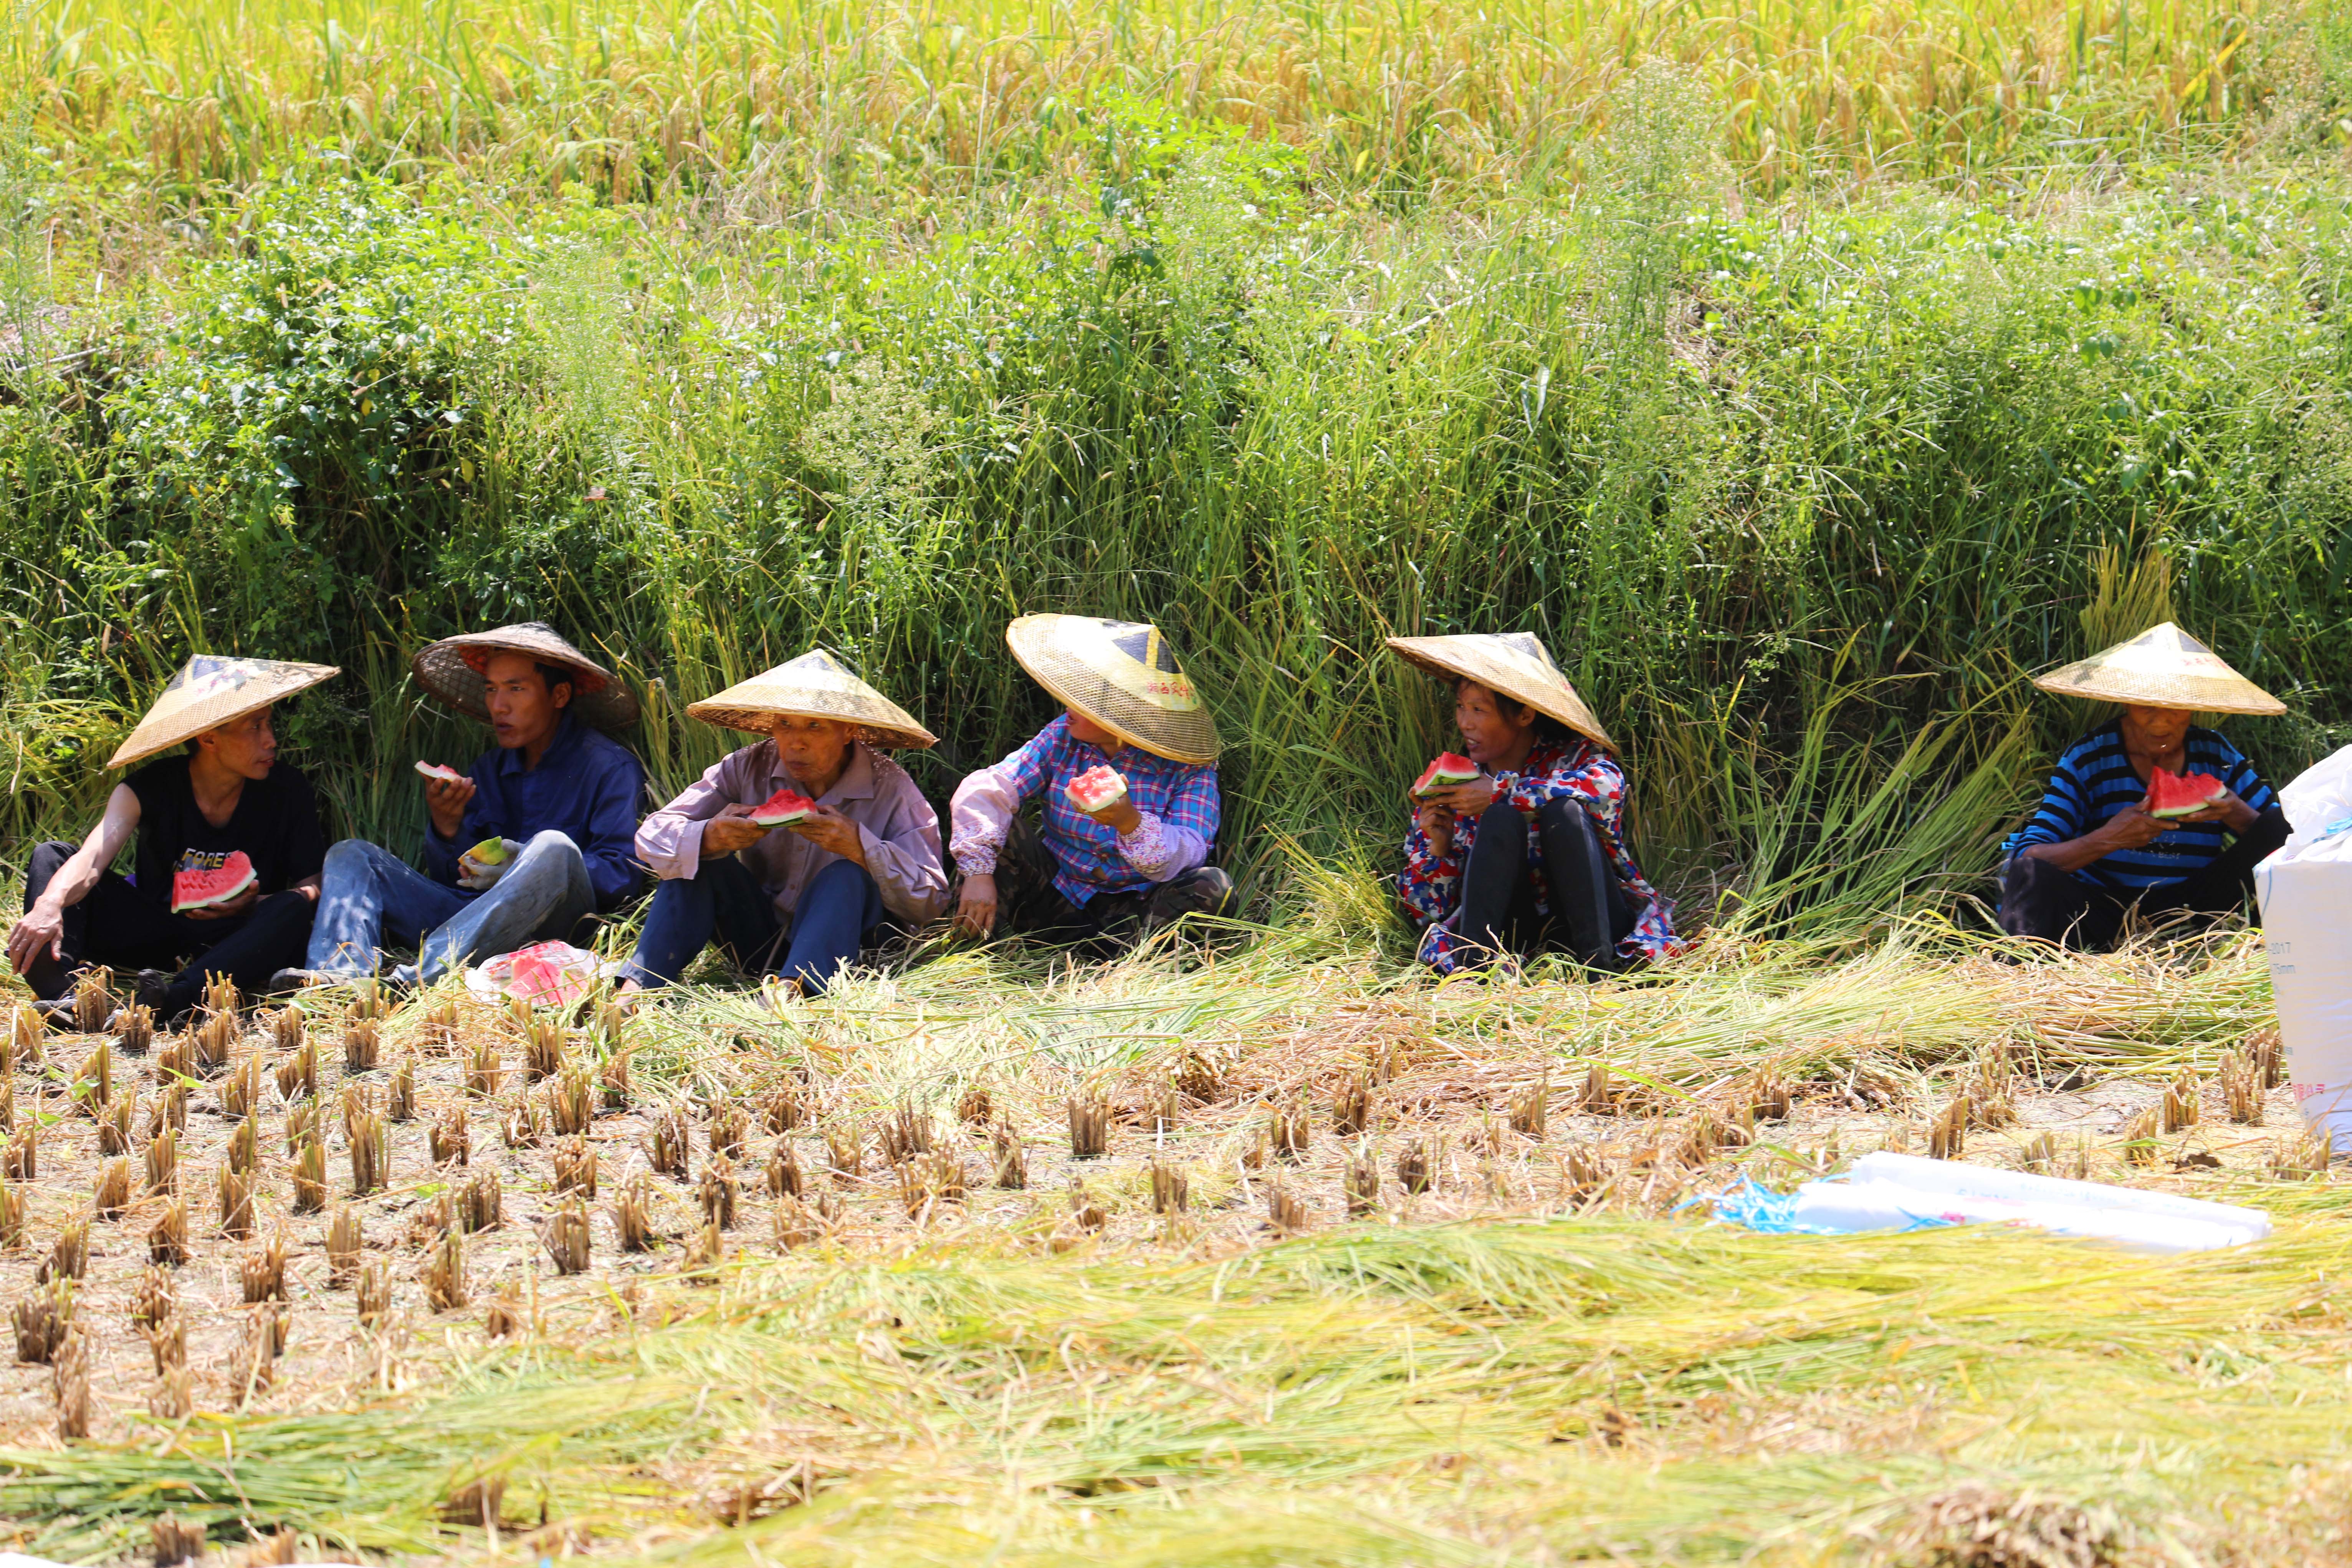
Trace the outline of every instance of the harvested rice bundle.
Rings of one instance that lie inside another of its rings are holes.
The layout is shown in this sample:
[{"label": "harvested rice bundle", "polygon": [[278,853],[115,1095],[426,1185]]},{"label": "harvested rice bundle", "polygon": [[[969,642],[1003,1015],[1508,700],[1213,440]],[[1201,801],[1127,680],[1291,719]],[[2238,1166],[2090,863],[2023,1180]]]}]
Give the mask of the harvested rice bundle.
[{"label": "harvested rice bundle", "polygon": [[576,1275],[587,1272],[592,1263],[593,1235],[585,1203],[575,1197],[565,1202],[546,1222],[541,1233],[542,1243],[561,1275]]},{"label": "harvested rice bundle", "polygon": [[307,1040],[307,1017],[299,1005],[289,1005],[269,1015],[269,1033],[273,1046],[281,1057],[291,1057],[299,1051]]},{"label": "harvested rice bundle", "polygon": [[1290,1236],[1302,1234],[1311,1226],[1309,1212],[1304,1202],[1285,1184],[1276,1180],[1267,1187],[1268,1224],[1278,1235]]},{"label": "harvested rice bundle", "polygon": [[564,1030],[560,1022],[552,1018],[533,1018],[523,1028],[525,1083],[533,1084],[558,1076],[569,1063]]},{"label": "harvested rice bundle", "polygon": [[2045,1131],[2035,1135],[2025,1146],[2021,1157],[2024,1169],[2034,1173],[2049,1173],[2056,1163],[2058,1154],[2056,1139],[2052,1132]]},{"label": "harvested rice bundle", "polygon": [[449,1165],[465,1166],[469,1163],[470,1144],[469,1124],[462,1106],[447,1108],[428,1129],[427,1135],[429,1163],[437,1168]]},{"label": "harvested rice bundle", "polygon": [[393,1300],[393,1285],[389,1267],[382,1258],[367,1260],[361,1268],[354,1289],[354,1303],[357,1321],[364,1327],[373,1328],[380,1325],[389,1314]]},{"label": "harvested rice bundle", "polygon": [[469,1097],[482,1099],[496,1097],[503,1076],[496,1041],[488,1035],[476,1039],[465,1076],[464,1091]]},{"label": "harvested rice bundle", "polygon": [[49,1251],[36,1271],[35,1283],[45,1284],[62,1279],[80,1279],[87,1274],[89,1261],[89,1222],[78,1219],[62,1226]]},{"label": "harvested rice bundle", "polygon": [[2329,1141],[2326,1136],[2301,1131],[2273,1141],[2266,1153],[2266,1166],[2274,1179],[2291,1181],[2309,1180],[2326,1173],[2332,1155]]},{"label": "harvested rice bundle", "polygon": [[25,1189],[21,1184],[0,1181],[0,1247],[12,1251],[24,1245],[26,1237]]},{"label": "harvested rice bundle", "polygon": [[485,1232],[499,1228],[503,1222],[503,1196],[501,1177],[496,1167],[487,1167],[476,1173],[457,1195],[457,1228],[469,1234]]},{"label": "harvested rice bundle", "polygon": [[1009,1121],[999,1121],[992,1132],[992,1181],[996,1188],[1013,1191],[1025,1190],[1027,1186],[1026,1149],[1017,1131]]},{"label": "harvested rice bundle", "polygon": [[218,1199],[219,1226],[222,1235],[234,1239],[243,1239],[252,1236],[254,1225],[253,1176],[230,1165],[225,1165],[218,1173],[216,1182]]},{"label": "harvested rice bundle", "polygon": [[799,1088],[788,1083],[767,1091],[761,1100],[763,1122],[769,1134],[780,1136],[810,1125],[811,1118],[807,1102]]},{"label": "harvested rice bundle", "polygon": [[29,1066],[43,1063],[46,1054],[46,1026],[39,1013],[29,1003],[18,1002],[11,1011],[5,1059],[0,1059],[0,1069],[13,1074],[20,1064]]},{"label": "harvested rice bundle", "polygon": [[461,1309],[467,1305],[466,1256],[462,1237],[454,1229],[445,1233],[432,1252],[421,1277],[429,1307],[436,1313]]},{"label": "harvested rice bundle", "polygon": [[145,1005],[134,1005],[120,1011],[112,1021],[115,1042],[123,1052],[131,1055],[144,1055],[150,1048],[155,1034],[152,1010]]},{"label": "harvested rice bundle", "polygon": [[255,1395],[267,1390],[274,1383],[278,1360],[283,1355],[290,1329],[290,1316],[268,1304],[249,1309],[244,1333],[231,1359],[227,1376],[241,1405],[248,1405]]},{"label": "harvested rice bundle", "polygon": [[260,1250],[246,1252],[240,1259],[240,1274],[244,1300],[248,1305],[274,1300],[289,1300],[285,1279],[285,1238],[282,1231],[275,1234]]},{"label": "harvested rice bundle", "polygon": [[173,1083],[163,1088],[146,1101],[146,1135],[151,1141],[165,1129],[185,1134],[189,1089],[184,1083]]},{"label": "harvested rice bundle", "polygon": [[50,1364],[74,1319],[75,1302],[71,1283],[60,1280],[35,1288],[14,1307],[12,1316],[18,1362],[29,1364]]},{"label": "harvested rice bundle", "polygon": [[193,1066],[194,1076],[207,1078],[220,1071],[227,1065],[232,1047],[237,1036],[237,1021],[234,1012],[216,1011],[210,1013],[196,1025],[189,1037],[194,1048]]},{"label": "harvested rice bundle", "polygon": [[1066,1101],[1066,1110],[1069,1132],[1070,1156],[1073,1160],[1101,1159],[1108,1153],[1111,1119],[1110,1107],[1090,1085]]},{"label": "harvested rice bundle", "polygon": [[1171,1083],[1162,1086],[1155,1098],[1151,1112],[1152,1129],[1155,1137],[1164,1137],[1177,1131],[1184,1105],[1184,1099]]},{"label": "harvested rice bundle", "polygon": [[854,1126],[844,1124],[827,1128],[824,1134],[829,1170],[836,1183],[845,1184],[857,1179],[864,1166],[864,1142],[862,1132]]},{"label": "harvested rice bundle", "polygon": [[619,1048],[614,1050],[602,1060],[598,1069],[599,1090],[603,1105],[608,1110],[624,1110],[632,1103],[632,1088],[630,1079],[630,1049]]},{"label": "harvested rice bundle", "polygon": [[575,1135],[559,1142],[553,1156],[554,1187],[558,1194],[570,1194],[593,1201],[597,1192],[598,1157],[596,1151],[584,1136]]},{"label": "harvested rice bundle", "polygon": [[1507,1122],[1512,1131],[1525,1137],[1539,1142],[1546,1137],[1548,1130],[1549,1072],[1548,1066],[1540,1074],[1537,1082],[1511,1097],[1507,1107]]},{"label": "harvested rice bundle", "polygon": [[919,1154],[930,1153],[934,1144],[933,1129],[929,1118],[901,1103],[879,1121],[875,1141],[886,1166],[895,1168]]},{"label": "harvested rice bundle", "polygon": [[1181,1166],[1165,1163],[1154,1158],[1149,1167],[1154,1212],[1164,1215],[1181,1214],[1186,1211],[1189,1202],[1189,1176]]},{"label": "harvested rice bundle", "polygon": [[15,1131],[6,1146],[5,1155],[0,1155],[0,1172],[12,1182],[30,1182],[37,1179],[39,1124],[37,1121],[27,1120]]},{"label": "harvested rice bundle", "polygon": [[228,977],[216,975],[208,978],[204,990],[204,1005],[215,1013],[235,1017],[243,1007],[243,1000],[236,985]]},{"label": "harvested rice bundle", "polygon": [[69,1091],[74,1105],[82,1114],[95,1116],[111,1102],[113,1096],[113,1046],[110,1039],[101,1039],[79,1068]]},{"label": "harvested rice bundle", "polygon": [[2160,1125],[2159,1110],[2152,1107],[2135,1115],[2126,1125],[2124,1131],[2124,1153],[2127,1163],[2143,1167],[2151,1167],[2157,1163]]},{"label": "harvested rice bundle", "polygon": [[2168,1134],[2198,1125],[2201,1108],[2199,1080],[2193,1071],[2183,1069],[2167,1088],[2159,1107],[2162,1131]]},{"label": "harvested rice bundle", "polygon": [[1188,1050],[1178,1059],[1171,1076],[1175,1088],[1195,1102],[1203,1105],[1214,1103],[1224,1098],[1226,1090],[1224,1078],[1218,1063],[1199,1050]]},{"label": "harvested rice bundle", "polygon": [[749,1116],[745,1109],[737,1103],[726,1102],[712,1106],[706,1131],[709,1152],[713,1158],[734,1162],[743,1158],[749,1136]]},{"label": "harvested rice bundle", "polygon": [[94,1185],[92,1207],[98,1218],[108,1221],[120,1219],[131,1205],[132,1181],[130,1161],[124,1156],[106,1161],[101,1166]]},{"label": "harvested rice bundle", "polygon": [[1368,1072],[1359,1071],[1344,1082],[1335,1095],[1331,1111],[1331,1124],[1334,1134],[1344,1138],[1358,1136],[1370,1130],[1374,1114],[1372,1084]]},{"label": "harvested rice bundle", "polygon": [[337,1205],[326,1233],[325,1249],[329,1266],[328,1285],[330,1289],[341,1289],[353,1283],[359,1273],[363,1242],[362,1222],[359,1213],[351,1203]]},{"label": "harvested rice bundle", "polygon": [[95,966],[84,972],[77,983],[72,996],[72,1012],[77,1032],[86,1035],[95,1034],[103,1029],[116,1009],[110,992],[111,970],[103,966]]},{"label": "harvested rice bundle", "polygon": [[823,1236],[824,1227],[816,1211],[794,1196],[787,1196],[779,1204],[772,1216],[773,1240],[780,1248],[787,1250],[813,1244]]},{"label": "harvested rice bundle", "polygon": [[780,1197],[799,1197],[806,1185],[804,1173],[788,1139],[779,1136],[773,1143],[766,1166],[766,1184],[770,1194]]},{"label": "harvested rice bundle", "polygon": [[1430,1152],[1423,1140],[1417,1137],[1407,1142],[1398,1153],[1393,1168],[1400,1187],[1410,1196],[1420,1196],[1430,1185],[1433,1166]]},{"label": "harvested rice bundle", "polygon": [[623,1251],[635,1253],[654,1250],[664,1239],[651,1220],[651,1180],[641,1173],[631,1177],[624,1186],[615,1204],[613,1216]]},{"label": "harvested rice bundle", "polygon": [[1377,1212],[1381,1206],[1381,1178],[1377,1155],[1367,1141],[1360,1141],[1350,1155],[1343,1173],[1343,1191],[1348,1215],[1352,1218],[1361,1218]]},{"label": "harvested rice bundle", "polygon": [[346,1073],[356,1074],[373,1071],[378,1065],[381,1043],[378,1022],[373,1017],[353,1018],[345,1024],[342,1038],[342,1048]]},{"label": "harvested rice bundle", "polygon": [[259,1050],[249,1050],[240,1055],[236,1065],[221,1082],[216,1098],[220,1113],[232,1119],[242,1119],[255,1113],[261,1104],[265,1068]]},{"label": "harvested rice bundle", "polygon": [[258,1125],[258,1116],[249,1116],[238,1123],[230,1135],[226,1150],[226,1160],[232,1169],[248,1175],[257,1172],[260,1164]]},{"label": "harvested rice bundle", "polygon": [[280,1100],[290,1105],[298,1099],[316,1098],[318,1091],[318,1050],[316,1041],[306,1037],[299,1048],[282,1059],[276,1069],[275,1081]]},{"label": "harvested rice bundle", "polygon": [[740,1184],[730,1161],[723,1156],[716,1155],[706,1163],[698,1190],[698,1199],[705,1222],[723,1229],[732,1228],[740,1198]]},{"label": "harvested rice bundle", "polygon": [[959,1122],[975,1131],[987,1127],[992,1119],[993,1111],[991,1092],[985,1086],[975,1084],[966,1087],[959,1097],[956,1112]]},{"label": "harvested rice bundle", "polygon": [[1275,1156],[1288,1161],[1298,1161],[1306,1158],[1311,1141],[1311,1122],[1303,1099],[1296,1094],[1273,1110],[1267,1127],[1268,1136]]},{"label": "harvested rice bundle", "polygon": [[[184,1421],[195,1413],[193,1375],[184,1362],[160,1372],[156,1389],[149,1400],[149,1413],[159,1420],[168,1422]],[[171,1326],[176,1331],[179,1327],[176,1321]]]},{"label": "harvested rice bundle", "polygon": [[715,1284],[718,1271],[725,1262],[726,1255],[723,1234],[717,1221],[713,1219],[708,1222],[696,1233],[681,1260],[680,1272],[688,1282],[693,1284]]},{"label": "harvested rice bundle", "polygon": [[512,1284],[501,1286],[486,1309],[484,1321],[485,1336],[495,1341],[520,1337],[523,1328],[523,1316],[520,1300]]},{"label": "harvested rice bundle", "polygon": [[174,1195],[148,1233],[149,1255],[153,1265],[164,1268],[176,1268],[185,1264],[190,1255],[186,1203],[183,1198]]},{"label": "harvested rice bundle", "polygon": [[433,1002],[425,1015],[420,1039],[425,1048],[445,1055],[454,1052],[459,1043],[460,1028],[458,1005],[455,998],[445,995]]},{"label": "harvested rice bundle", "polygon": [[520,1096],[507,1105],[499,1122],[503,1145],[510,1151],[535,1149],[541,1146],[545,1137],[545,1121],[537,1103],[527,1096]]},{"label": "harvested rice bundle", "polygon": [[345,1011],[346,1021],[379,1021],[390,1016],[391,1001],[375,976],[362,976],[353,984],[352,999]]},{"label": "harvested rice bundle", "polygon": [[1930,1159],[1957,1160],[1964,1152],[1966,1133],[1970,1121],[1972,1100],[1967,1093],[1956,1096],[1930,1123],[1928,1133]]},{"label": "harvested rice bundle", "polygon": [[177,1300],[172,1275],[167,1270],[152,1265],[142,1271],[134,1293],[130,1320],[133,1328],[151,1329],[164,1322],[177,1312]]},{"label": "harvested rice bundle", "polygon": [[1073,1175],[1068,1191],[1070,1213],[1068,1223],[1078,1231],[1088,1234],[1098,1233],[1108,1226],[1108,1214],[1087,1188],[1082,1179]]},{"label": "harvested rice bundle", "polygon": [[127,1155],[131,1148],[134,1103],[131,1095],[126,1094],[117,1098],[99,1112],[96,1126],[98,1152],[104,1157]]},{"label": "harvested rice bundle", "polygon": [[680,1111],[673,1108],[663,1112],[655,1121],[651,1131],[648,1152],[649,1162],[655,1173],[685,1180],[690,1175],[690,1135],[686,1119]]},{"label": "harvested rice bundle", "polygon": [[53,1389],[57,1408],[57,1427],[60,1438],[69,1441],[89,1437],[91,1427],[91,1405],[88,1344],[79,1327],[68,1326],[53,1357]]},{"label": "harvested rice bundle", "polygon": [[417,1113],[416,1079],[416,1063],[414,1056],[405,1056],[395,1068],[388,1084],[385,1114],[387,1119],[395,1123],[404,1123],[415,1119]]},{"label": "harvested rice bundle", "polygon": [[2265,1114],[2264,1093],[2260,1070],[2244,1052],[2233,1049],[2223,1056],[2218,1075],[2229,1121],[2241,1125],[2259,1125]]},{"label": "harvested rice bundle", "polygon": [[593,1114],[592,1087],[587,1073],[577,1066],[567,1066],[544,1093],[549,1123],[559,1137],[584,1134],[590,1125]]},{"label": "harvested rice bundle", "polygon": [[941,1204],[961,1205],[967,1197],[966,1173],[961,1157],[944,1149],[911,1158],[898,1167],[902,1205],[910,1218],[924,1219]]},{"label": "harvested rice bundle", "polygon": [[328,1196],[327,1155],[325,1144],[312,1132],[305,1140],[294,1161],[292,1210],[299,1214],[320,1212],[324,1206]]},{"label": "harvested rice bundle", "polygon": [[1611,1176],[1608,1163],[1600,1151],[1590,1145],[1579,1143],[1570,1146],[1560,1162],[1563,1192],[1573,1201],[1580,1204],[1590,1202],[1607,1185]]},{"label": "harvested rice bundle", "polygon": [[203,1521],[183,1521],[176,1514],[168,1512],[151,1522],[150,1535],[154,1568],[179,1568],[180,1564],[193,1562],[203,1554],[206,1537],[206,1526]]}]

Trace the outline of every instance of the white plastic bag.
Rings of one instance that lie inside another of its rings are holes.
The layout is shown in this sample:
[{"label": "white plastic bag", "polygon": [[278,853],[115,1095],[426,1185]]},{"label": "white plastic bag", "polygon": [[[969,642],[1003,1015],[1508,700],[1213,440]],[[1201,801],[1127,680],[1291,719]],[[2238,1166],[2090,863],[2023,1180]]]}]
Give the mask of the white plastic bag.
[{"label": "white plastic bag", "polygon": [[619,969],[593,953],[562,942],[542,942],[489,959],[466,972],[465,980],[470,993],[487,1000],[517,996],[535,1006],[567,1006],[583,999]]},{"label": "white plastic bag", "polygon": [[2255,878],[2286,1070],[2306,1123],[2315,1132],[2326,1134],[2335,1153],[2352,1152],[2352,747],[2346,747],[2317,763],[2280,790],[2281,803],[2292,829],[2287,842],[2256,868]]}]

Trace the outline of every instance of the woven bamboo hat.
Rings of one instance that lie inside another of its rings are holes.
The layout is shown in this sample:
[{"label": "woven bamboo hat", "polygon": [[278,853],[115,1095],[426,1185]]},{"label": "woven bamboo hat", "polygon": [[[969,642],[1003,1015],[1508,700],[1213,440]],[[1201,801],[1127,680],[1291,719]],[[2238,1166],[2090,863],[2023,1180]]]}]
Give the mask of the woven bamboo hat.
[{"label": "woven bamboo hat", "polygon": [[1014,656],[1027,672],[1057,699],[1139,748],[1179,763],[1204,765],[1214,762],[1222,748],[1213,719],[1162,634],[1152,625],[1066,615],[1041,614],[1021,616],[1007,626],[1006,639]]},{"label": "woven bamboo hat", "polygon": [[687,707],[689,715],[716,724],[761,734],[768,733],[775,718],[811,717],[838,721],[856,726],[859,740],[885,747],[929,748],[937,739],[903,709],[845,668],[835,655],[821,647]]},{"label": "woven bamboo hat", "polygon": [[1556,665],[1541,641],[1528,633],[1388,637],[1388,647],[1415,666],[1442,678],[1465,678],[1543,713],[1604,748],[1615,748],[1593,714]]},{"label": "woven bamboo hat", "polygon": [[171,678],[158,699],[110,760],[110,768],[123,768],[340,674],[338,667],[198,654]]},{"label": "woven bamboo hat", "polygon": [[2284,713],[2286,706],[2234,670],[2200,641],[2168,621],[2082,660],[2060,668],[2035,679],[2037,688],[2059,695],[2143,706],[2231,714],[2275,715]]},{"label": "woven bamboo hat", "polygon": [[431,694],[473,717],[488,719],[483,670],[491,656],[503,652],[519,653],[541,662],[569,667],[576,675],[570,711],[600,729],[622,729],[638,717],[636,700],[608,672],[543,623],[528,622],[440,639],[419,651],[411,663],[418,682]]}]

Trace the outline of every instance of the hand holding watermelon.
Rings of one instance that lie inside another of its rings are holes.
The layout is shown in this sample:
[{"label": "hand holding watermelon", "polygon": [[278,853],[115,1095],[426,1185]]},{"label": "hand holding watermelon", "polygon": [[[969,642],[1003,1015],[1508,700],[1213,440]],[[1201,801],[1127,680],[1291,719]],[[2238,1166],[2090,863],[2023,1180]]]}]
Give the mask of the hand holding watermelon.
[{"label": "hand holding watermelon", "polygon": [[418,760],[415,768],[425,779],[426,805],[434,831],[445,839],[454,839],[463,826],[464,812],[477,790],[471,778],[447,766]]},{"label": "hand holding watermelon", "polygon": [[1140,815],[1131,802],[1126,779],[1108,764],[1099,764],[1072,778],[1065,792],[1070,805],[1091,818],[1110,826],[1123,836],[1134,832],[1140,824]]}]

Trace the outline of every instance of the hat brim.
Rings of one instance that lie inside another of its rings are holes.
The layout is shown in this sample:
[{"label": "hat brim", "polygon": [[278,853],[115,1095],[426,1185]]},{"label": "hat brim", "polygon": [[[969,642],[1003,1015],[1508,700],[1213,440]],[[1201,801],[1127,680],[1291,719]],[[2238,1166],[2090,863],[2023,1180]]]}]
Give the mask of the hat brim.
[{"label": "hat brim", "polygon": [[412,660],[412,669],[421,687],[436,699],[477,719],[488,720],[487,682],[475,663],[500,652],[519,654],[539,662],[563,666],[577,672],[570,710],[584,721],[602,729],[620,729],[635,722],[639,715],[637,700],[613,674],[559,637],[520,632],[512,627],[444,638],[420,650]]},{"label": "hat brim", "polygon": [[1205,704],[1182,711],[1156,707],[1129,695],[1065,644],[1060,623],[1084,618],[1034,614],[1018,618],[1006,628],[1007,644],[1024,671],[1066,707],[1072,708],[1129,744],[1166,759],[1192,765],[1213,765],[1223,748]]},{"label": "hat brim", "polygon": [[341,673],[340,668],[288,661],[255,661],[266,665],[268,671],[221,698],[204,700],[167,710],[161,700],[121,742],[106,765],[110,769],[124,769],[320,684]]},{"label": "hat brim", "polygon": [[1541,713],[1613,753],[1616,747],[1581,697],[1562,676],[1548,679],[1487,655],[1466,639],[1454,637],[1388,637],[1386,645],[1406,661],[1440,679],[1471,679]]}]

